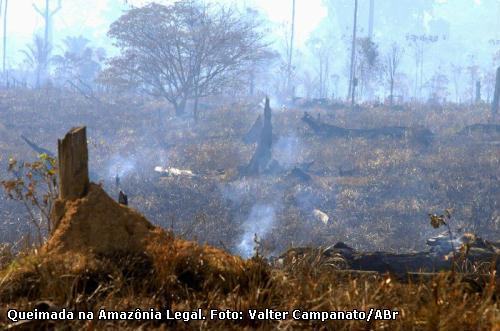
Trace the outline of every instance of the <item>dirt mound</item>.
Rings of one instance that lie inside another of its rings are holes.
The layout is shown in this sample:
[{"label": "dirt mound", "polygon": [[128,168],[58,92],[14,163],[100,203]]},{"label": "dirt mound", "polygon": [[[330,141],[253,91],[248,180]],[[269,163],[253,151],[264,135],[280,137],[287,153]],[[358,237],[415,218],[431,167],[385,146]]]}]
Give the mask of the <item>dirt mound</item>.
[{"label": "dirt mound", "polygon": [[98,254],[103,254],[120,251],[133,253],[144,252],[145,244],[152,239],[154,226],[144,217],[130,208],[119,204],[109,197],[99,185],[91,184],[87,195],[80,199],[72,200],[57,200],[54,207],[53,218],[55,231],[44,247],[45,251],[63,251],[92,252]]},{"label": "dirt mound", "polygon": [[193,288],[203,285],[216,285],[221,282],[229,285],[237,282],[245,275],[251,263],[216,248],[175,238],[172,234],[158,227],[153,226],[147,219],[137,212],[123,205],[119,204],[107,195],[101,186],[91,183],[87,194],[82,198],[74,200],[57,200],[52,215],[55,228],[54,233],[42,249],[42,253],[50,259],[58,260],[62,255],[85,256],[86,266],[90,266],[96,258],[115,256],[132,256],[141,255],[150,260],[157,276],[164,279],[174,275],[181,282]]}]

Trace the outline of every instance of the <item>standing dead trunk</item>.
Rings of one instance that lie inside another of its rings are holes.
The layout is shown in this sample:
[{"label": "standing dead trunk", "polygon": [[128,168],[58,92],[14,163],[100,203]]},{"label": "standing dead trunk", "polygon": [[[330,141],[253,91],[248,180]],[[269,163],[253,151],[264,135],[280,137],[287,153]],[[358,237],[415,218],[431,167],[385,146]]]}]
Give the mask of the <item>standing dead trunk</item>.
[{"label": "standing dead trunk", "polygon": [[119,204],[127,206],[128,204],[128,197],[124,192],[120,190],[119,193],[119,195],[118,200]]},{"label": "standing dead trunk", "polygon": [[294,90],[292,87],[292,62],[294,42],[295,24],[295,19],[296,1],[292,0],[292,22],[291,27],[290,46],[287,70],[287,92],[292,99],[294,96]]},{"label": "standing dead trunk", "polygon": [[3,26],[3,67],[2,65],[4,77],[5,75],[6,77],[6,64],[7,44],[7,28],[8,8],[8,0],[5,0],[5,5],[3,15],[4,15]]},{"label": "standing dead trunk", "polygon": [[199,97],[198,90],[197,88],[195,94],[194,99],[193,112],[193,116],[196,123],[198,122],[199,118],[199,111],[198,107],[199,103]]},{"label": "standing dead trunk", "polygon": [[370,0],[369,11],[368,37],[371,41],[373,37],[374,16],[374,0]]},{"label": "standing dead trunk", "polygon": [[174,104],[176,116],[183,116],[185,113],[186,106],[187,100],[188,99],[184,98],[178,103],[176,103]]},{"label": "standing dead trunk", "polygon": [[353,98],[354,94],[353,89],[354,89],[355,65],[355,61],[354,63],[355,57],[356,38],[357,24],[357,16],[358,4],[358,0],[355,0],[354,10],[353,29],[352,43],[351,52],[351,62],[350,69],[349,86],[348,99]]},{"label": "standing dead trunk", "polygon": [[60,189],[59,198],[65,200],[71,200],[78,199],[86,195],[89,185],[88,160],[88,154],[86,132],[86,127],[77,127],[70,130],[62,140],[58,140],[59,177],[60,183]]},{"label": "standing dead trunk", "polygon": [[257,175],[261,173],[267,169],[271,161],[272,157],[272,132],[271,113],[271,109],[269,103],[269,98],[266,97],[265,107],[264,112],[264,122],[262,130],[260,135],[258,144],[255,152],[244,172],[247,175]]},{"label": "standing dead trunk", "polygon": [[496,80],[494,96],[492,106],[492,112],[495,116],[498,112],[498,111],[500,100],[500,67],[497,68],[496,76]]},{"label": "standing dead trunk", "polygon": [[476,93],[475,100],[476,104],[479,103],[480,103],[481,99],[481,83],[482,82],[478,81],[476,83]]},{"label": "standing dead trunk", "polygon": [[393,96],[394,84],[394,79],[395,78],[391,77],[390,88],[390,107],[394,106],[393,105],[394,95]]}]

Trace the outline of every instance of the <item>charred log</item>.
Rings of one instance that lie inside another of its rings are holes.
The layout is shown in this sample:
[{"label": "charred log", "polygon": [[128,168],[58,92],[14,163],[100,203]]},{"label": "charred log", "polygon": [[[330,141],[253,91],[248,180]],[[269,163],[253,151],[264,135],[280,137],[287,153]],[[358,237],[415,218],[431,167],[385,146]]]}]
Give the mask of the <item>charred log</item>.
[{"label": "charred log", "polygon": [[465,127],[457,134],[462,135],[470,135],[468,136],[475,134],[484,134],[491,135],[500,134],[500,125],[496,124],[474,124]]},{"label": "charred log", "polygon": [[124,192],[120,190],[118,200],[119,204],[127,206],[128,204],[128,197]]},{"label": "charred log", "polygon": [[290,173],[289,176],[293,178],[297,178],[298,180],[306,182],[311,180],[312,178],[310,175],[300,168],[296,167],[294,167]]},{"label": "charred log", "polygon": [[317,120],[312,117],[309,113],[305,112],[302,119],[316,134],[324,136],[333,137],[349,137],[349,130],[336,126],[324,123]]},{"label": "charred log", "polygon": [[316,134],[327,137],[348,138],[361,138],[374,139],[384,137],[395,139],[406,139],[418,142],[424,145],[428,145],[432,142],[433,134],[428,129],[422,128],[394,127],[384,127],[369,129],[348,129],[329,124],[324,123],[314,118],[309,114],[306,111],[302,119]]},{"label": "charred log", "polygon": [[24,136],[22,135],[19,137],[25,141],[27,145],[37,153],[40,154],[46,154],[51,157],[55,159],[55,155],[50,151],[44,148],[39,146]]},{"label": "charred log", "polygon": [[[356,251],[344,243],[339,243],[326,249],[306,247],[302,247],[292,248],[278,258],[286,265],[292,263],[300,259],[305,259],[312,257],[320,262],[344,267],[339,269],[369,271],[383,273],[389,272],[398,275],[404,275],[409,273],[422,272],[435,272],[443,270],[452,270],[453,258],[446,258],[444,254],[437,254],[431,251],[403,254],[397,254],[385,252],[381,252],[365,253]],[[477,240],[468,245],[469,249],[467,255],[459,257],[471,263],[490,263],[496,260],[496,264],[493,268],[498,269],[500,262],[498,259],[498,243],[492,243],[481,240]],[[340,259],[344,262],[339,263]]]}]

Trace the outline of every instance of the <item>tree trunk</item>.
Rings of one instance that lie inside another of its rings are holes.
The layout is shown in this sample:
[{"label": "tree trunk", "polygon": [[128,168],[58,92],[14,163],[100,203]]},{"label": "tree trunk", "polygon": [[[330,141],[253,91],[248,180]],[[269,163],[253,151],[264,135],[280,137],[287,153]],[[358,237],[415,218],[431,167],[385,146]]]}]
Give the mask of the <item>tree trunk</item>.
[{"label": "tree trunk", "polygon": [[354,101],[354,74],[355,62],[354,64],[355,56],[356,37],[357,23],[357,16],[358,4],[358,0],[355,0],[354,14],[353,25],[353,36],[352,40],[351,57],[351,63],[350,72],[349,83],[349,87],[348,100],[350,96],[352,100],[351,101],[353,105]]},{"label": "tree trunk", "polygon": [[351,102],[351,107],[354,108],[355,102],[355,94],[356,88],[358,84],[358,79],[355,77],[353,77],[352,89]]},{"label": "tree trunk", "polygon": [[374,16],[374,0],[370,0],[369,11],[368,37],[371,41],[373,37]]},{"label": "tree trunk", "polygon": [[500,67],[497,68],[496,76],[496,80],[494,96],[492,106],[492,112],[495,116],[498,112],[498,111],[500,100]]},{"label": "tree trunk", "polygon": [[478,81],[476,83],[476,95],[475,100],[476,104],[479,103],[480,103],[481,99],[481,83],[482,82]]},{"label": "tree trunk", "polygon": [[65,200],[73,200],[78,199],[86,195],[89,185],[88,162],[88,154],[86,132],[86,127],[77,127],[70,130],[62,140],[58,140],[59,177],[60,183],[60,189],[59,198]]},{"label": "tree trunk", "polygon": [[[250,86],[249,90],[250,96],[254,96],[255,84],[255,73],[254,69],[251,69],[250,78]],[[254,61],[254,65],[255,67],[255,63]]]},{"label": "tree trunk", "polygon": [[267,96],[265,105],[263,127],[261,132],[256,150],[252,158],[247,166],[244,170],[244,175],[258,175],[265,171],[268,167],[271,161],[272,157],[272,124],[271,120],[272,114],[269,102],[269,98]]},{"label": "tree trunk", "polygon": [[5,76],[6,72],[6,64],[7,36],[7,27],[8,7],[8,0],[5,0],[4,16],[3,29],[4,29],[3,34],[3,73]]},{"label": "tree trunk", "polygon": [[198,122],[199,118],[199,113],[198,109],[199,97],[197,93],[196,94],[194,100],[193,112],[193,116],[196,123]]},{"label": "tree trunk", "polygon": [[295,17],[296,1],[292,0],[292,22],[291,27],[290,46],[287,73],[288,77],[287,78],[287,94],[291,94],[292,99],[294,96],[293,90],[291,85],[292,67],[293,44],[294,40],[295,26]]},{"label": "tree trunk", "polygon": [[177,116],[183,116],[185,113],[185,111],[187,100],[188,99],[184,98],[179,102],[181,103],[176,103],[174,104],[176,115]]},{"label": "tree trunk", "polygon": [[394,84],[394,80],[395,79],[391,78],[390,89],[390,105],[392,108],[393,104],[393,94]]}]

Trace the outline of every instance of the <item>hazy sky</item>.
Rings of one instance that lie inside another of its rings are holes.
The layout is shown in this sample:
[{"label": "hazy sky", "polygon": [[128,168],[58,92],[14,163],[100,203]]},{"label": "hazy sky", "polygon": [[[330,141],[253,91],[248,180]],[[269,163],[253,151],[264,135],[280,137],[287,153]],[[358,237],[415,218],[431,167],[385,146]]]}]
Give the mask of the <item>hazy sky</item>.
[{"label": "hazy sky", "polygon": [[[436,0],[432,2],[421,0],[376,0],[377,15],[375,19],[374,41],[378,44],[382,56],[394,41],[407,49],[400,70],[413,78],[414,66],[413,52],[404,37],[408,34],[427,34],[447,36],[434,45],[429,45],[425,52],[424,80],[428,79],[436,72],[447,71],[453,63],[464,66],[479,65],[485,74],[491,73],[500,63],[500,58],[493,60],[493,54],[500,51],[500,0]],[[305,70],[315,73],[317,62],[306,42],[313,32],[315,37],[328,41],[332,45],[329,52],[331,61],[330,74],[345,75],[349,57],[350,37],[352,29],[352,0],[296,0],[296,44],[301,50],[295,54],[298,71]],[[59,54],[61,42],[64,37],[82,35],[91,40],[93,47],[104,47],[108,49],[108,56],[114,54],[106,34],[111,23],[117,19],[130,4],[140,6],[152,1],[145,0],[128,0],[128,6],[125,0],[62,0],[62,9],[54,18],[54,51]],[[14,67],[24,60],[24,55],[19,51],[32,42],[34,33],[43,34],[44,26],[43,18],[33,9],[33,3],[43,8],[45,0],[10,0],[8,29],[9,33],[7,67]],[[281,43],[285,40],[280,34],[290,26],[292,6],[292,0],[203,0],[209,2],[214,2],[256,8],[274,24],[275,32],[270,38]],[[367,29],[369,0],[359,0],[359,37],[365,36]],[[409,4],[416,7],[426,3],[422,12],[408,17]],[[160,3],[173,2],[170,0],[156,0]],[[51,0],[54,7],[58,0]]]},{"label": "hazy sky", "polygon": [[[124,0],[62,0],[62,8],[54,17],[54,41],[57,47],[63,37],[69,35],[83,35],[102,46],[106,46],[109,41],[106,37],[106,33],[110,24],[119,17],[122,11],[127,8]],[[10,0],[9,5],[9,16],[8,29],[10,37],[9,42],[9,64],[19,63],[21,55],[19,50],[32,40],[34,32],[43,33],[44,25],[43,19],[33,8],[33,4],[37,4],[40,8],[44,8],[45,0]],[[296,16],[297,42],[302,45],[310,33],[327,13],[320,0],[312,0],[302,1],[297,1]],[[290,21],[291,11],[291,0],[243,0],[238,3],[257,7],[275,23]],[[140,5],[151,1],[137,0],[127,1],[135,5]],[[54,7],[58,0],[52,0]]]}]

